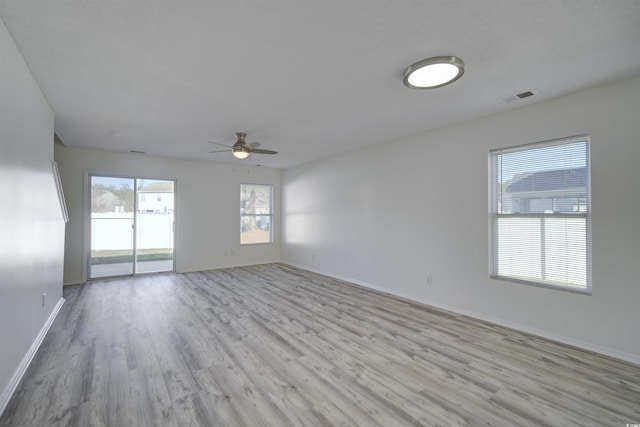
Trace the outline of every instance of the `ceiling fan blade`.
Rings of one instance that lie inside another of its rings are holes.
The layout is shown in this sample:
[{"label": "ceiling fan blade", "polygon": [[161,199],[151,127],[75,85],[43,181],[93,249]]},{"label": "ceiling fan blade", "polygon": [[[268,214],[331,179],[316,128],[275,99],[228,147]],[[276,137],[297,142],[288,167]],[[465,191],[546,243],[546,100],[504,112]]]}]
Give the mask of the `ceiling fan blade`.
[{"label": "ceiling fan blade", "polygon": [[257,141],[253,142],[244,144],[251,150],[253,150],[257,148],[262,145],[258,142]]},{"label": "ceiling fan blade", "polygon": [[262,154],[277,154],[277,152],[276,151],[261,149],[253,149],[252,148],[251,153]]},{"label": "ceiling fan blade", "polygon": [[230,152],[233,150],[217,150],[215,151],[210,151],[207,153],[215,153],[226,152]]},{"label": "ceiling fan blade", "polygon": [[208,143],[222,146],[230,148],[231,148],[233,147],[228,145],[215,142],[208,142]]}]

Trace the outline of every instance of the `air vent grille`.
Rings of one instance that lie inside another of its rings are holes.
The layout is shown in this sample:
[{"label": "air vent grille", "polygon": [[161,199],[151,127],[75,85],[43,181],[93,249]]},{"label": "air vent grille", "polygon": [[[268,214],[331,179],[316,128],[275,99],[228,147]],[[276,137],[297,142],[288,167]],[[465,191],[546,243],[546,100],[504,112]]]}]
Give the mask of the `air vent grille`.
[{"label": "air vent grille", "polygon": [[527,98],[533,96],[537,94],[537,92],[532,90],[522,92],[502,99],[503,102],[508,103],[516,101]]}]

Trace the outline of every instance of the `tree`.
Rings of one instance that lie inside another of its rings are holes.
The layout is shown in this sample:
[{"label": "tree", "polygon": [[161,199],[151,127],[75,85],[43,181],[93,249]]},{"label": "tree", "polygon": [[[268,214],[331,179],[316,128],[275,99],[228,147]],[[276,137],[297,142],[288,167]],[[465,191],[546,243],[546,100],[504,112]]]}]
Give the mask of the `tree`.
[{"label": "tree", "polygon": [[117,206],[121,206],[124,213],[125,212],[132,212],[134,204],[134,194],[133,190],[125,184],[121,184],[119,188],[112,185],[106,186],[102,184],[92,184],[92,212],[100,213],[109,212],[115,212]]}]

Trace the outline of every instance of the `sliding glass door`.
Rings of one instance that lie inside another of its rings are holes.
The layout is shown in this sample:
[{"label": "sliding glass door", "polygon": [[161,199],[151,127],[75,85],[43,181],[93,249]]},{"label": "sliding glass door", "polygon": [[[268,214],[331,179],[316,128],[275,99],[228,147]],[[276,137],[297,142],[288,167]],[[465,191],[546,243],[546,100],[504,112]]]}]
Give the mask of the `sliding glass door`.
[{"label": "sliding glass door", "polygon": [[135,273],[145,273],[167,271],[172,271],[174,267],[173,259],[174,227],[174,181],[163,180],[137,179],[137,187],[136,196],[137,204],[136,215],[135,238],[136,245],[135,268]]},{"label": "sliding glass door", "polygon": [[175,184],[173,180],[168,180],[90,175],[90,197],[91,203],[90,226],[89,279],[174,270],[174,238]]}]

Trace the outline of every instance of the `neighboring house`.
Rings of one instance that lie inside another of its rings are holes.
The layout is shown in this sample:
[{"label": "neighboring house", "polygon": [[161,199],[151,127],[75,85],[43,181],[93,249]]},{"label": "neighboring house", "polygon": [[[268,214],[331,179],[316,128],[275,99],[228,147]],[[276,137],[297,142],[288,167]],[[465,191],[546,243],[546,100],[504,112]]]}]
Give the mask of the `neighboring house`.
[{"label": "neighboring house", "polygon": [[572,168],[543,171],[516,175],[507,186],[505,191],[502,208],[502,212],[523,213],[544,213],[559,212],[563,213],[586,212],[586,193],[587,183],[586,168]]},{"label": "neighboring house", "polygon": [[137,208],[139,213],[173,213],[174,207],[174,187],[173,182],[164,182],[154,182],[138,189],[138,204]]}]

